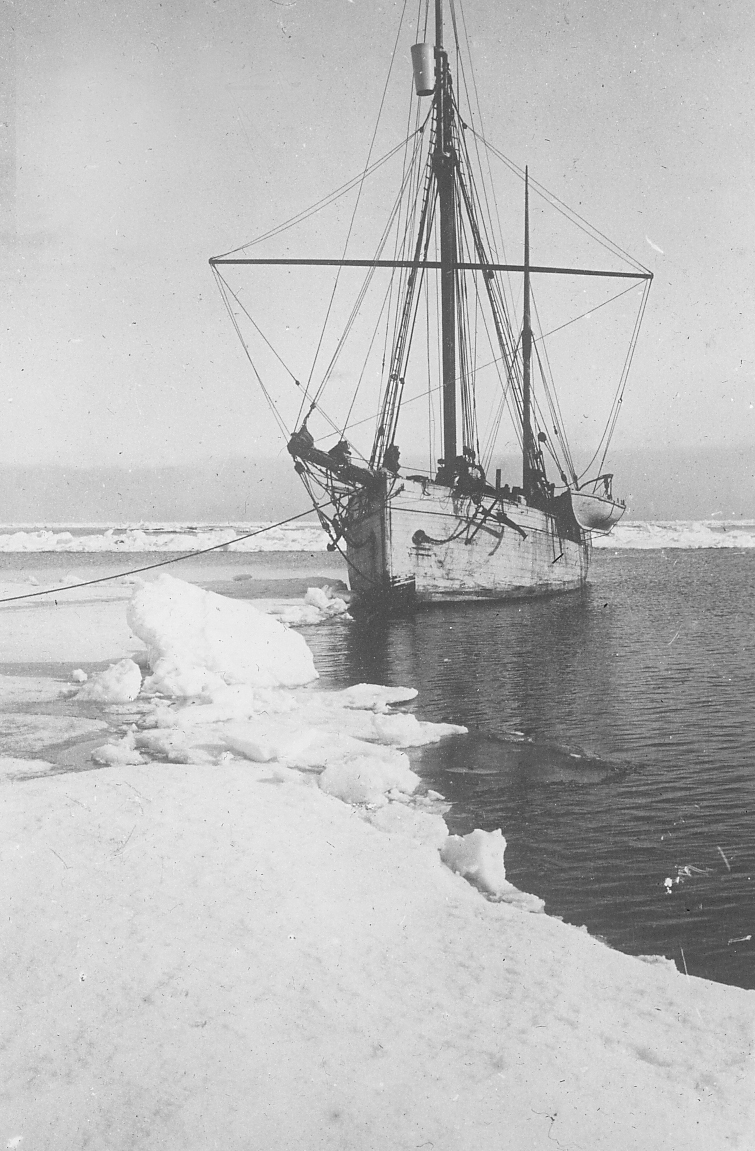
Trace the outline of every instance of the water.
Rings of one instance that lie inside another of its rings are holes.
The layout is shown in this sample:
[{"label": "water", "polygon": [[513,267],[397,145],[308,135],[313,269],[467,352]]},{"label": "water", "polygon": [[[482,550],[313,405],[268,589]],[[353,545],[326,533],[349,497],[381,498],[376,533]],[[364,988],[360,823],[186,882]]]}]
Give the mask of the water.
[{"label": "water", "polygon": [[447,819],[453,832],[502,827],[507,840],[506,872],[515,885],[544,897],[547,911],[588,929],[628,954],[664,954],[691,974],[755,988],[755,708],[755,607],[751,593],[755,564],[752,551],[670,551],[595,553],[591,587],[583,593],[521,603],[444,606],[427,610],[410,620],[376,621],[305,630],[325,684],[340,686],[361,681],[419,686],[418,714],[465,724],[471,732],[415,755],[415,770],[453,803]]}]

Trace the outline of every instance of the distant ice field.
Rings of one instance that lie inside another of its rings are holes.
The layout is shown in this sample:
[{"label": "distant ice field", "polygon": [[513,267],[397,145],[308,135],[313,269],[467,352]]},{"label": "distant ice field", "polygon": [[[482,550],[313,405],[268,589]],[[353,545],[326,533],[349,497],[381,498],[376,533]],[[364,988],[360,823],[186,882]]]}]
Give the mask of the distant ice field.
[{"label": "distant ice field", "polygon": [[[100,524],[0,524],[0,552],[112,553],[171,552],[197,551],[215,547],[234,552],[310,552],[327,550],[328,538],[317,522],[309,520],[276,526],[261,522],[239,523],[149,523],[116,525]],[[658,549],[755,548],[755,523],[754,519],[733,521],[627,521],[619,524],[608,537],[594,537],[594,547],[604,549]]]}]

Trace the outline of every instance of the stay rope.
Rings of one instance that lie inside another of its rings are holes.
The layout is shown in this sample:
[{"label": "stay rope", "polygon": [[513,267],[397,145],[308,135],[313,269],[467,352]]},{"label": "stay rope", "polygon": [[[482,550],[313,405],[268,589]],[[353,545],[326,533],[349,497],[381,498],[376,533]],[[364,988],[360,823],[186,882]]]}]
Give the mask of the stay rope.
[{"label": "stay rope", "polygon": [[[406,12],[407,0],[404,1],[398,29],[385,82],[371,141],[369,147],[365,169],[369,168],[392,72],[398,48],[400,36]],[[325,336],[338,287],[342,271],[339,266],[335,279],[312,362],[306,387],[311,386],[320,352]],[[365,183],[364,177],[358,184],[357,194],[343,248],[342,259],[345,259],[358,212]],[[325,383],[323,379],[315,395],[315,401],[320,399]],[[302,417],[303,408],[302,403],[297,420],[297,426]]]}]

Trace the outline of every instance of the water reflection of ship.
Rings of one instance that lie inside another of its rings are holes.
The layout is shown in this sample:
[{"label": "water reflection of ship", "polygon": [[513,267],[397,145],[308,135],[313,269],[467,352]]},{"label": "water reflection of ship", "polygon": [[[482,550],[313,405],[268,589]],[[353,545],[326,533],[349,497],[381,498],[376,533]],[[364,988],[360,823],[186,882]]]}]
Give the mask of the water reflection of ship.
[{"label": "water reflection of ship", "polygon": [[359,620],[338,636],[338,661],[343,674],[352,681],[400,683],[420,687],[418,709],[424,718],[464,723],[472,730],[516,746],[516,731],[536,740],[538,746],[564,747],[564,758],[590,741],[590,733],[610,730],[621,723],[621,708],[612,684],[615,666],[613,629],[596,596],[589,589],[572,597],[482,605],[447,605],[411,619],[388,619],[375,616]]}]

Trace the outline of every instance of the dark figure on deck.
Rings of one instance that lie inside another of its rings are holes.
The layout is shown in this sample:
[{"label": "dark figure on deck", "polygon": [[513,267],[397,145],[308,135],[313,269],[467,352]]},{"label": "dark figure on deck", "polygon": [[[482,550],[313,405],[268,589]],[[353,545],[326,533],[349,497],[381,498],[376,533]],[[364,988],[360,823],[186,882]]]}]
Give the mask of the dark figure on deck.
[{"label": "dark figure on deck", "polygon": [[455,457],[453,468],[453,474],[456,479],[456,487],[461,489],[465,486],[467,478],[469,474],[469,461],[466,454],[467,449],[464,449],[464,454]]},{"label": "dark figure on deck", "polygon": [[505,483],[500,493],[503,499],[509,500],[512,498],[512,494],[511,489],[508,483]]},{"label": "dark figure on deck", "polygon": [[386,470],[397,476],[399,469],[400,450],[395,444],[391,444],[385,451],[383,459],[383,465]]},{"label": "dark figure on deck", "polygon": [[351,451],[347,440],[342,439],[333,447],[327,453],[330,458],[337,464],[349,464],[351,461]]},{"label": "dark figure on deck", "polygon": [[287,447],[288,452],[294,457],[305,457],[307,453],[314,445],[314,439],[308,430],[305,420],[298,431],[294,432],[289,441]]},{"label": "dark figure on deck", "polygon": [[484,492],[485,482],[485,474],[483,469],[476,461],[476,452],[465,445],[462,456],[457,456],[454,465],[457,477],[456,490],[460,495],[464,495],[478,501]]},{"label": "dark figure on deck", "polygon": [[435,484],[450,485],[452,478],[451,470],[446,464],[445,459],[438,459],[438,470],[435,479]]}]

